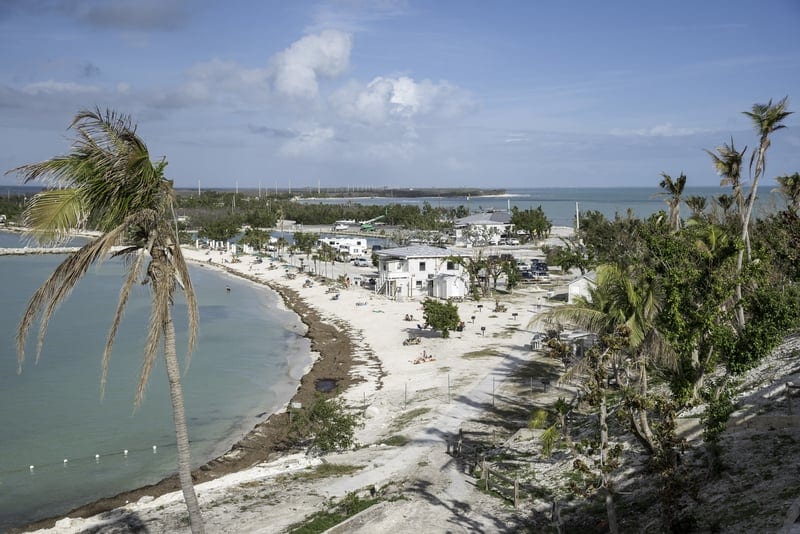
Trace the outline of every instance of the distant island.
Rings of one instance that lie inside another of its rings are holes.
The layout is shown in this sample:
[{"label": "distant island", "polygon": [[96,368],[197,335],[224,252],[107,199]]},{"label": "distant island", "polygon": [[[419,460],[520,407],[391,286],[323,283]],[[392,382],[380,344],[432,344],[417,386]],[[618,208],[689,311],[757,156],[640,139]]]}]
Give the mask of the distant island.
[{"label": "distant island", "polygon": [[[239,188],[237,193],[245,195],[256,194],[262,191],[267,195],[285,198],[289,197],[310,198],[356,198],[371,197],[404,198],[439,197],[443,198],[493,196],[506,194],[506,189],[458,188],[393,188],[383,187],[379,188],[363,187],[333,187],[323,188],[306,187],[300,188],[267,189]],[[192,195],[198,191],[193,188],[176,188],[176,193],[180,195]],[[233,192],[233,188],[212,187],[204,191]]]}]

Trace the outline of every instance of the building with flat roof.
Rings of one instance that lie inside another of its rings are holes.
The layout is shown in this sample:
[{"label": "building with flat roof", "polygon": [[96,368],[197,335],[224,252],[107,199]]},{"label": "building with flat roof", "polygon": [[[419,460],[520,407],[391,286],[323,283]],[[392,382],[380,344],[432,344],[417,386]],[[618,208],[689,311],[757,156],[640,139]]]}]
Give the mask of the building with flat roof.
[{"label": "building with flat roof", "polygon": [[378,279],[375,291],[391,298],[412,298],[422,296],[428,296],[446,299],[467,296],[469,279],[463,267],[455,258],[466,255],[464,251],[425,245],[410,246],[376,251],[378,259]]}]

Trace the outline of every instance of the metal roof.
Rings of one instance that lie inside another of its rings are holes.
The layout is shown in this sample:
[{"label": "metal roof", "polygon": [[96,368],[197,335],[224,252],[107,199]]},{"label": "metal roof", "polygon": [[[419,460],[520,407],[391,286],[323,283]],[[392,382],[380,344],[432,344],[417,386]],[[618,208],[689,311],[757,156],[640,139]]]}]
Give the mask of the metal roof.
[{"label": "metal roof", "polygon": [[393,257],[405,259],[412,258],[440,258],[452,256],[461,256],[465,255],[465,251],[437,247],[426,245],[415,245],[411,246],[380,250],[374,253],[380,257]]},{"label": "metal roof", "polygon": [[494,211],[474,214],[456,220],[456,225],[485,225],[510,224],[511,218],[511,214],[506,211]]}]

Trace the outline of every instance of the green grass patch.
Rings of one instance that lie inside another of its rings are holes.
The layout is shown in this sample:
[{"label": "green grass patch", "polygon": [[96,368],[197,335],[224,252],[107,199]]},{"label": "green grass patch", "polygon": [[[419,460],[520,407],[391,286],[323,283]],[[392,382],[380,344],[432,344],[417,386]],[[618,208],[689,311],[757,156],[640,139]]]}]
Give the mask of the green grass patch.
[{"label": "green grass patch", "polygon": [[362,469],[365,466],[359,465],[340,464],[328,463],[322,463],[316,467],[277,477],[277,481],[280,482],[289,480],[294,481],[303,481],[314,480],[338,476],[344,476],[352,474]]},{"label": "green grass patch", "polygon": [[394,446],[398,447],[406,445],[409,441],[407,437],[399,434],[394,435],[379,441],[378,443],[390,446]]},{"label": "green grass patch", "polygon": [[515,333],[519,331],[519,328],[512,326],[506,326],[501,330],[492,334],[492,338],[508,338],[512,337]]},{"label": "green grass patch", "polygon": [[318,512],[312,515],[305,521],[294,525],[289,528],[289,532],[293,534],[319,534],[341,523],[350,517],[380,502],[380,499],[361,499],[354,492],[344,497],[341,501],[330,508],[329,510]]}]

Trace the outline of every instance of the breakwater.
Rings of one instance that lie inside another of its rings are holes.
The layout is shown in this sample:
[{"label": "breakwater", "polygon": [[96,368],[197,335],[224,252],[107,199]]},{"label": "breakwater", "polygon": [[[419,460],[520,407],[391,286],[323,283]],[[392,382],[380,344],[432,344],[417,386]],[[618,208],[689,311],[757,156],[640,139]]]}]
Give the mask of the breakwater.
[{"label": "breakwater", "polygon": [[67,254],[75,252],[79,250],[79,247],[19,247],[15,248],[0,248],[0,256],[7,255],[23,255],[46,254]]}]

